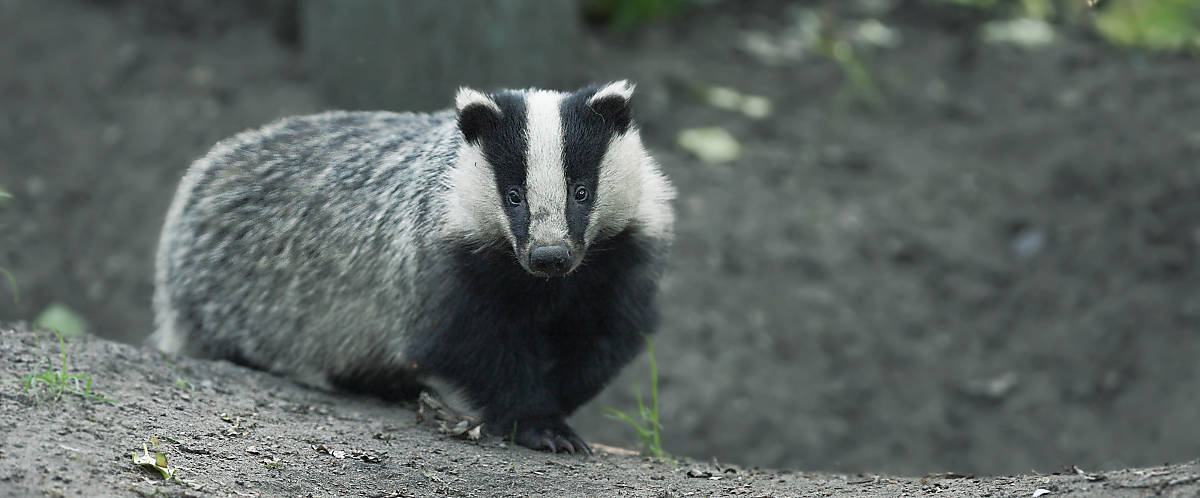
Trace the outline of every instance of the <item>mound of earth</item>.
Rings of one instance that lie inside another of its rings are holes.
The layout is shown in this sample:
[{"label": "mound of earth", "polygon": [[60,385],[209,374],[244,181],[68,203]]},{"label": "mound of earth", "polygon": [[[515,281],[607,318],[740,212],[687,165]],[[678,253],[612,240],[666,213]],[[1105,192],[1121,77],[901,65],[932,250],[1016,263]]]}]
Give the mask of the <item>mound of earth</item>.
[{"label": "mound of earth", "polygon": [[[742,468],[684,459],[673,465],[605,446],[592,457],[547,454],[509,445],[494,436],[472,441],[443,434],[430,422],[419,423],[413,407],[307,388],[280,377],[222,362],[168,358],[154,351],[87,336],[66,342],[66,356],[54,334],[17,324],[0,327],[0,378],[6,381],[0,392],[0,496],[168,495],[173,496],[737,496],[981,496],[1145,495],[1194,496],[1200,492],[1199,462],[1092,474],[1073,468],[1057,474],[984,477],[948,473],[918,477],[815,473]],[[55,400],[52,387],[38,381],[27,391],[22,379],[48,371],[80,380],[79,390],[90,380],[91,398],[68,393]],[[172,478],[134,462],[134,457],[162,453]]]}]

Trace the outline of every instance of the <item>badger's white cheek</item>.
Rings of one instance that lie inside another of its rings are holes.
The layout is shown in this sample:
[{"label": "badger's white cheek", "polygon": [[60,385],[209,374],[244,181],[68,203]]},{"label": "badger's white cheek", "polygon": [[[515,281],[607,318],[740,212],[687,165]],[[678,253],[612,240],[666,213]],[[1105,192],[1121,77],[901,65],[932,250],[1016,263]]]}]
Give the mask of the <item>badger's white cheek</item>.
[{"label": "badger's white cheek", "polygon": [[500,200],[494,184],[494,175],[481,150],[474,146],[464,146],[454,168],[449,177],[446,230],[455,235],[484,242],[503,237],[510,242],[514,240],[506,215],[501,207]]},{"label": "badger's white cheek", "polygon": [[613,235],[623,230],[633,222],[638,212],[638,205],[643,193],[641,172],[646,155],[636,134],[630,133],[612,138],[600,164],[596,201],[589,215],[588,227],[585,233],[585,239],[589,244],[597,239]]},{"label": "badger's white cheek", "polygon": [[634,219],[643,229],[647,235],[658,239],[669,240],[673,238],[674,212],[671,203],[676,197],[676,191],[674,187],[652,158],[646,156],[644,168],[641,173],[642,196],[638,202]]}]

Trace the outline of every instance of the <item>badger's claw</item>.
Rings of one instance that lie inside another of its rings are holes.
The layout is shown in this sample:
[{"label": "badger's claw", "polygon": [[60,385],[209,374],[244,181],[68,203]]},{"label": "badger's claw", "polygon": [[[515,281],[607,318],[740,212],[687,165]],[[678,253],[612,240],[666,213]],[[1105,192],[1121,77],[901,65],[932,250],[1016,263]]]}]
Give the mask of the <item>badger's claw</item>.
[{"label": "badger's claw", "polygon": [[573,444],[569,441],[560,435],[555,434],[554,438],[557,447],[561,448],[570,454],[575,454],[575,449]]},{"label": "badger's claw", "polygon": [[585,455],[592,455],[590,447],[564,423],[560,422],[550,423],[527,423],[524,428],[519,425],[514,437],[514,443],[537,450],[542,450],[556,453],[561,451],[573,454],[579,453]]}]

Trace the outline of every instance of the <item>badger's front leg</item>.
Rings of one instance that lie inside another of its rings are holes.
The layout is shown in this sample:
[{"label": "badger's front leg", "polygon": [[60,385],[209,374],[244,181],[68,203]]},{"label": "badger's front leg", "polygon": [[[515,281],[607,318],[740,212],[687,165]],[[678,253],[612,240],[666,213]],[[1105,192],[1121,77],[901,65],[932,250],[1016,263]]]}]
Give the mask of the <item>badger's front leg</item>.
[{"label": "badger's front leg", "polygon": [[[475,407],[481,410],[485,430],[490,434],[512,439],[515,443],[538,450],[559,451],[590,454],[590,448],[564,421],[565,414],[556,398],[554,389],[547,376],[547,355],[551,352],[546,344],[522,329],[499,327],[490,323],[487,331],[472,327],[457,328],[448,340],[430,341],[430,346],[418,352],[419,362],[432,367],[432,373],[458,386]],[[463,332],[474,328],[475,334]]]},{"label": "badger's front leg", "polygon": [[563,451],[573,454],[578,453],[591,454],[590,448],[565,422],[565,414],[554,395],[553,386],[549,382],[538,358],[530,358],[534,361],[502,366],[501,371],[508,369],[508,373],[495,376],[496,380],[507,378],[509,382],[477,383],[481,388],[469,393],[482,408],[486,431],[490,433],[510,438],[517,444],[535,449],[553,452]]},{"label": "badger's front leg", "polygon": [[555,452],[563,451],[573,454],[578,453],[590,455],[591,449],[565,422],[562,416],[554,416],[545,418],[527,417],[522,420],[515,420],[511,423],[513,428],[509,436],[515,443],[534,449]]},{"label": "badger's front leg", "polygon": [[[595,397],[616,374],[625,365],[642,350],[645,343],[641,332],[655,319],[652,313],[633,312],[625,315],[610,314],[605,317],[584,315],[585,320],[565,319],[551,326],[547,344],[553,360],[545,377],[555,404],[561,414],[558,432],[569,434],[568,439],[576,442],[576,448],[584,443],[561,420],[575,412],[580,406]],[[651,302],[652,296],[646,296],[641,303]],[[638,308],[631,305],[624,308],[629,312]],[[586,451],[591,451],[583,445]]]},{"label": "badger's front leg", "polygon": [[[549,375],[554,392],[554,398],[565,417],[570,415],[580,406],[595,397],[620,370],[640,353],[646,346],[646,334],[653,330],[658,318],[655,308],[655,288],[650,280],[615,279],[607,283],[606,292],[593,292],[589,294],[593,306],[577,306],[579,312],[558,321],[550,327],[549,344],[555,361]],[[598,306],[597,301],[605,301],[609,306]]]}]

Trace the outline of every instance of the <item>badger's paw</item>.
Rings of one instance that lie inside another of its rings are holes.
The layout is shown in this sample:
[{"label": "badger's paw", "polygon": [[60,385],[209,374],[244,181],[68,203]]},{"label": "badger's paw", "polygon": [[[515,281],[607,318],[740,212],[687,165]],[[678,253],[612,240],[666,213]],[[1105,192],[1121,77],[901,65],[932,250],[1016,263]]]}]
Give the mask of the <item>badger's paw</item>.
[{"label": "badger's paw", "polygon": [[560,420],[549,421],[543,420],[528,420],[518,422],[511,436],[515,443],[524,446],[537,450],[575,454],[591,455],[593,450],[568,426]]}]

